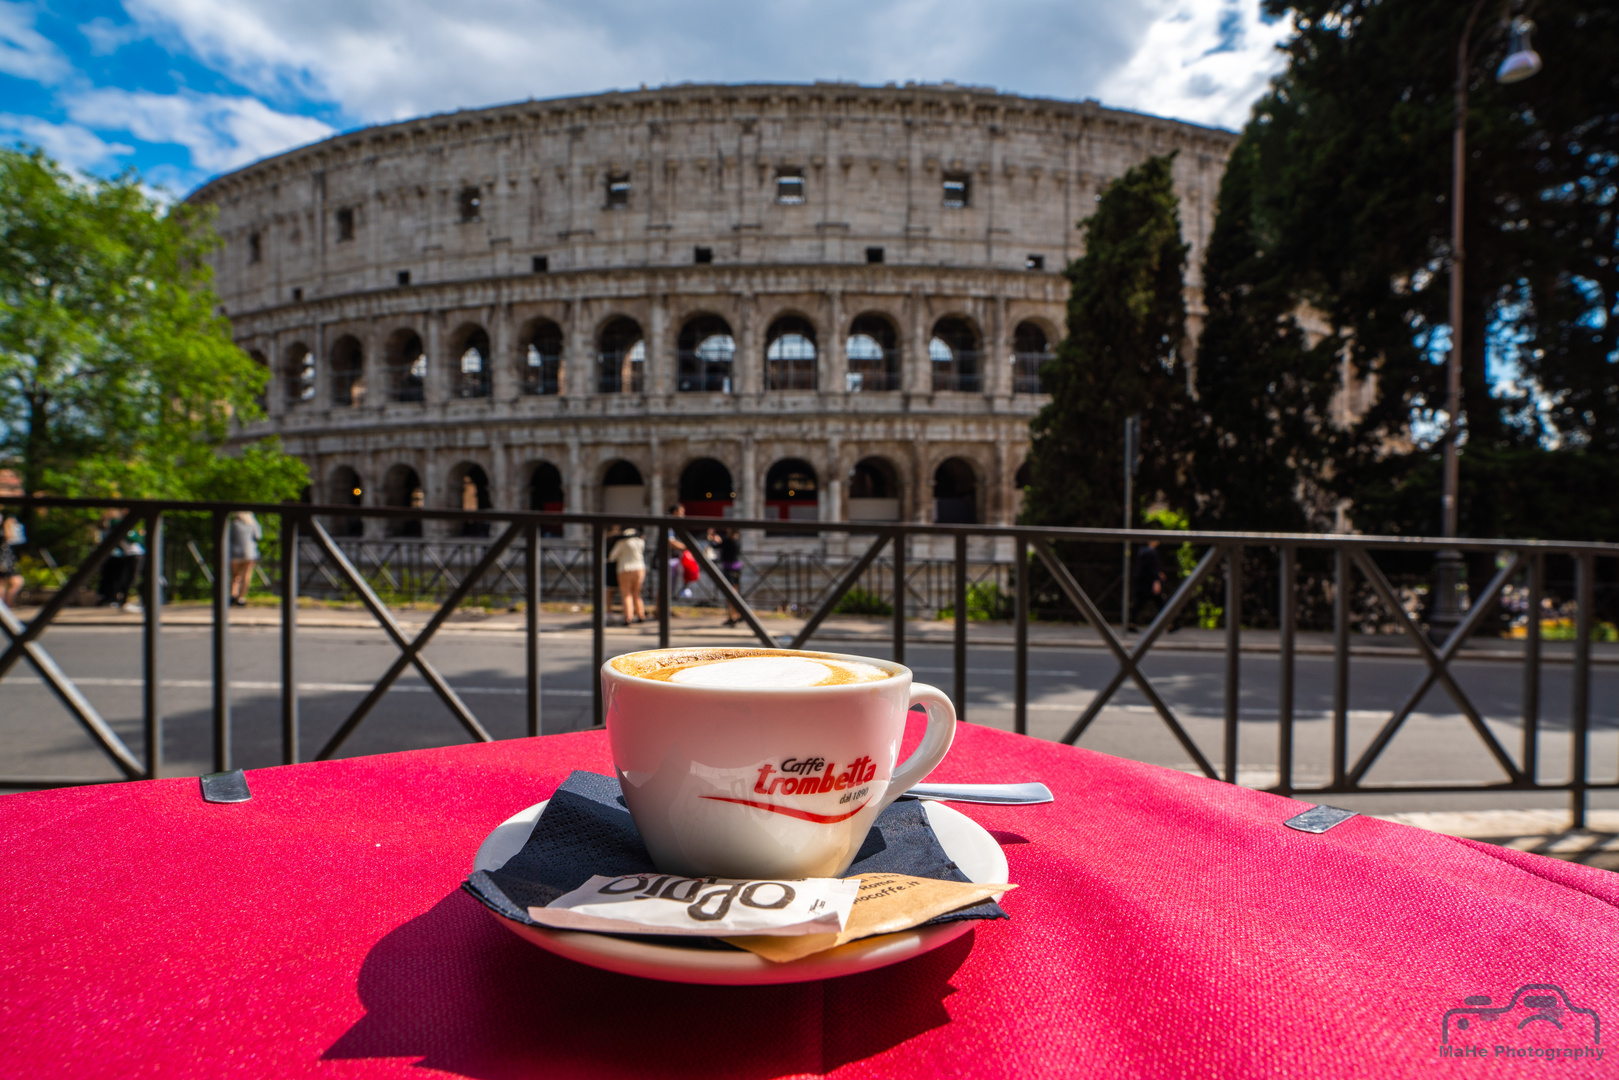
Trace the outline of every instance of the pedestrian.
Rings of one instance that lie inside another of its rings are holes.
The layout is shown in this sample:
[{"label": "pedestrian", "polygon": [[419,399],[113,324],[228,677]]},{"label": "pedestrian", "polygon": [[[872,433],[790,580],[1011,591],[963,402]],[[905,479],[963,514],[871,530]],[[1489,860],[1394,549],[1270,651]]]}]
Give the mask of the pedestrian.
[{"label": "pedestrian", "polygon": [[245,607],[253,570],[259,558],[258,542],[262,537],[262,530],[253,513],[245,510],[234,513],[229,525],[230,568],[231,572],[230,594],[232,606]]},{"label": "pedestrian", "polygon": [[[119,602],[116,598],[119,592],[119,587],[124,575],[125,552],[121,543],[112,548],[104,560],[100,569],[97,588],[98,602],[100,606],[117,606]],[[106,540],[118,518],[117,511],[108,510],[103,512],[101,519],[100,540]]]},{"label": "pedestrian", "polygon": [[[1159,540],[1151,540],[1139,548],[1135,557],[1132,590],[1133,606],[1136,613],[1146,612],[1154,617],[1163,608],[1164,600],[1165,574],[1159,550]],[[1133,621],[1127,629],[1137,629]]]},{"label": "pedestrian", "polygon": [[[673,601],[685,589],[683,565],[683,557],[688,550],[686,544],[679,540],[675,528],[669,528],[668,533],[670,553],[668,561],[668,592],[671,608],[670,614],[673,615]],[[686,517],[686,512],[683,504],[677,503],[667,507],[667,514],[672,517]]]},{"label": "pedestrian", "polygon": [[23,528],[20,522],[14,517],[0,515],[0,604],[7,608],[15,606],[24,584],[24,577],[19,573],[18,560],[15,548],[23,543]]},{"label": "pedestrian", "polygon": [[[740,543],[740,532],[732,528],[709,530],[708,539],[718,546],[718,561],[720,569],[726,580],[740,597],[741,585],[742,561]],[[732,628],[743,619],[741,612],[727,596],[726,603],[728,618],[724,625]]]},{"label": "pedestrian", "polygon": [[647,620],[642,595],[642,590],[645,577],[644,540],[637,529],[631,528],[626,530],[609,551],[608,558],[616,567],[618,587],[623,599],[625,626]]}]

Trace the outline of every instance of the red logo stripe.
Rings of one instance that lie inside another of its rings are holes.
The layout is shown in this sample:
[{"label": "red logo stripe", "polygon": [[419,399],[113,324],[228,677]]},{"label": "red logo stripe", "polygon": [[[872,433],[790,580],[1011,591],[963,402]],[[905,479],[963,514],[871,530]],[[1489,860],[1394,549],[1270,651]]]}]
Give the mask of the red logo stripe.
[{"label": "red logo stripe", "polygon": [[702,798],[739,804],[751,807],[763,809],[812,822],[829,824],[843,821],[853,817],[869,804],[869,800],[847,813],[839,815],[825,815],[785,806],[737,798],[704,795]]}]

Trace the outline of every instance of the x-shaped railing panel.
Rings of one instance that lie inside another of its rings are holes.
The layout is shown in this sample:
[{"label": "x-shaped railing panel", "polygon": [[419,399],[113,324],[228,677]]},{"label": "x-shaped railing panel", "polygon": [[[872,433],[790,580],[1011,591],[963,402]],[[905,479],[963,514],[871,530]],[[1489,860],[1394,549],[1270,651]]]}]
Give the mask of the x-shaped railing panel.
[{"label": "x-shaped railing panel", "polygon": [[1525,773],[1499,743],[1468,696],[1456,682],[1449,670],[1450,662],[1479,625],[1490,606],[1525,563],[1524,556],[1520,553],[1498,572],[1484,592],[1473,604],[1467,617],[1455,627],[1440,650],[1436,652],[1426,635],[1404,609],[1391,584],[1365,551],[1357,549],[1351,553],[1351,558],[1416,647],[1428,667],[1424,676],[1371,742],[1346,777],[1350,786],[1358,785],[1409,716],[1436,681],[1440,682],[1513,784],[1526,783]]},{"label": "x-shaped railing panel", "polygon": [[478,741],[492,741],[492,737],[422,653],[423,649],[485,572],[523,531],[522,525],[512,524],[489,548],[475,569],[466,575],[415,639],[407,639],[403,630],[322,527],[311,518],[309,525],[316,542],[335,563],[341,573],[401,652],[399,656],[315,757],[319,760],[330,759],[408,666],[414,666],[471,736]]},{"label": "x-shaped railing panel", "polygon": [[1127,677],[1132,679],[1177,740],[1207,777],[1219,779],[1216,771],[1139,668],[1139,664],[1161,634],[1165,632],[1217,563],[1226,553],[1224,547],[1212,546],[1130,650],[1126,649],[1094,603],[1043,538],[1035,538],[1032,546],[1065,594],[1097,632],[1120,666],[1105,688],[1095,696],[1061,741],[1071,745],[1081,736]]}]

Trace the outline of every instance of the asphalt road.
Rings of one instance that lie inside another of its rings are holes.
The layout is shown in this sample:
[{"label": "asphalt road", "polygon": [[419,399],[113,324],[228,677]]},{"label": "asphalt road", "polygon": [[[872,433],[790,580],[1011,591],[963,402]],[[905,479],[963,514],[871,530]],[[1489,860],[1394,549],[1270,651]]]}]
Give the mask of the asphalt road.
[{"label": "asphalt road", "polygon": [[[115,776],[111,766],[25,663],[0,683],[0,775]],[[398,654],[380,630],[301,629],[302,755],[313,756]],[[523,638],[517,633],[444,629],[427,649],[428,656],[496,739],[523,735]],[[1368,783],[1491,782],[1504,776],[1442,689],[1433,688],[1367,776]],[[133,626],[53,627],[43,643],[137,754],[140,736],[140,634]],[[207,628],[176,627],[164,633],[165,774],[197,774],[211,769],[210,640]],[[233,732],[236,766],[255,768],[279,763],[279,640],[276,630],[244,627],[232,630]],[[1222,769],[1224,658],[1217,653],[1166,653],[1150,656],[1144,670],[1207,758]],[[1029,731],[1037,737],[1060,738],[1115,669],[1110,656],[1096,649],[1031,649]],[[418,675],[410,670],[346,743],[339,756],[381,753],[464,741],[465,733]],[[1139,692],[1127,682],[1078,743],[1091,749],[1189,771],[1194,763]],[[589,632],[567,630],[542,634],[543,730],[548,733],[583,729],[591,723]],[[1241,663],[1239,782],[1260,788],[1276,782],[1276,657],[1247,654]],[[1323,783],[1330,761],[1331,660],[1303,655],[1297,659],[1295,784]],[[1351,762],[1424,673],[1415,659],[1355,657],[1351,667]],[[1454,673],[1501,742],[1515,756],[1522,744],[1518,718],[1522,675],[1515,663],[1457,662]],[[966,719],[1009,730],[1012,725],[1013,657],[1009,648],[977,645],[970,650]],[[1559,807],[1567,801],[1560,794],[1516,793],[1459,796],[1400,793],[1333,797],[1332,802],[1368,812]],[[1571,743],[1566,732],[1572,668],[1547,664],[1542,678],[1541,779],[1566,777]],[[1592,780],[1611,781],[1619,764],[1619,667],[1599,666],[1593,672]],[[910,644],[907,660],[920,679],[951,688],[948,646]],[[609,655],[655,645],[655,637],[636,631],[609,631]],[[1592,806],[1619,806],[1619,796],[1598,792]],[[862,643],[860,650],[885,657],[883,648]]]}]

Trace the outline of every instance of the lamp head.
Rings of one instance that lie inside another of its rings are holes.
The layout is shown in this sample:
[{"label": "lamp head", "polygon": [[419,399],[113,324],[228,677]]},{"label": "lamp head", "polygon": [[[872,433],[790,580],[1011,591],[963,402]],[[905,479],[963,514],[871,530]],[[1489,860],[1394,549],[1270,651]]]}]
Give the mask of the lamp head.
[{"label": "lamp head", "polygon": [[1530,20],[1521,17],[1514,20],[1511,26],[1511,44],[1510,51],[1497,70],[1496,79],[1499,83],[1510,84],[1523,81],[1542,71],[1543,61],[1530,45],[1530,34],[1534,27]]}]

